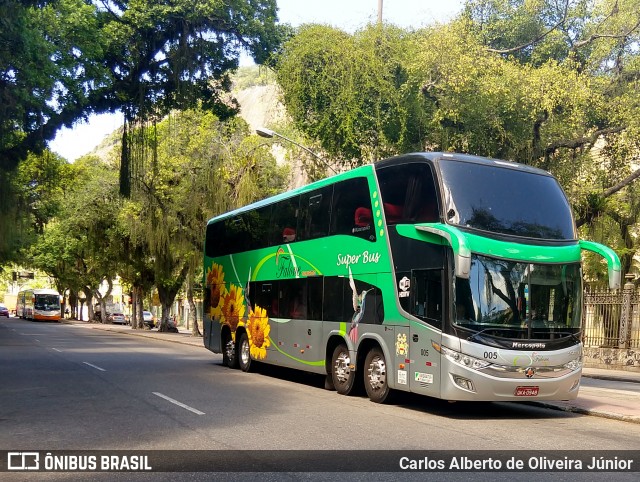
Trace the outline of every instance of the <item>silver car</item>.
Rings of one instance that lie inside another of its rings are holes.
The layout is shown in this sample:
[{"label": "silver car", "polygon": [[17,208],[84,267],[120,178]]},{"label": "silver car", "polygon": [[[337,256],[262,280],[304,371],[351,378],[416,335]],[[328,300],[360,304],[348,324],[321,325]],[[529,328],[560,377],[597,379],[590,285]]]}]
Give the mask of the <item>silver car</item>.
[{"label": "silver car", "polygon": [[150,328],[154,328],[155,326],[155,320],[151,312],[147,311],[142,311],[143,317],[143,323]]},{"label": "silver car", "polygon": [[120,313],[109,313],[107,317],[107,320],[112,323],[117,324],[126,324],[126,320],[124,314]]}]

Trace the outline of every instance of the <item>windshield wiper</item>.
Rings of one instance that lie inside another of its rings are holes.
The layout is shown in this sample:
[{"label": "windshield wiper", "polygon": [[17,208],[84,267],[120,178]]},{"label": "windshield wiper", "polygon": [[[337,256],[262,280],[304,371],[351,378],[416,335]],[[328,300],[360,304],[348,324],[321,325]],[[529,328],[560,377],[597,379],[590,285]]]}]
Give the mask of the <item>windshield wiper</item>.
[{"label": "windshield wiper", "polygon": [[[467,338],[468,341],[479,341],[475,339],[477,338],[475,337],[480,337],[480,335],[482,335],[486,332],[494,331],[498,331],[502,332],[507,331],[512,331],[517,330],[519,329],[514,327],[510,328],[505,328],[495,327],[493,328],[487,328],[480,331],[474,333]],[[492,335],[487,335],[490,336]]]}]

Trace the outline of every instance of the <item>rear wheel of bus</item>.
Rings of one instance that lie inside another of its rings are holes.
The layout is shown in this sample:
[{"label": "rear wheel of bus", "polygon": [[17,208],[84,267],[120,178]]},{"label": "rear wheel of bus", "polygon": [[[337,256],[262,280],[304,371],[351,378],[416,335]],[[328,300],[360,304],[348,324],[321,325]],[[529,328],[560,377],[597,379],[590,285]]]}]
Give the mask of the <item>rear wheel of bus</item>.
[{"label": "rear wheel of bus", "polygon": [[391,390],[388,384],[386,360],[382,351],[379,347],[373,347],[366,355],[363,372],[364,378],[364,383],[367,394],[371,401],[377,403],[383,403],[388,399]]},{"label": "rear wheel of bus", "polygon": [[243,332],[240,337],[237,347],[237,356],[239,365],[242,371],[247,372],[251,371],[252,360],[250,354],[250,346],[246,332]]},{"label": "rear wheel of bus", "polygon": [[226,335],[223,335],[223,364],[230,368],[238,368],[238,358],[237,354],[236,345],[234,341],[231,336],[231,334],[227,332]]}]

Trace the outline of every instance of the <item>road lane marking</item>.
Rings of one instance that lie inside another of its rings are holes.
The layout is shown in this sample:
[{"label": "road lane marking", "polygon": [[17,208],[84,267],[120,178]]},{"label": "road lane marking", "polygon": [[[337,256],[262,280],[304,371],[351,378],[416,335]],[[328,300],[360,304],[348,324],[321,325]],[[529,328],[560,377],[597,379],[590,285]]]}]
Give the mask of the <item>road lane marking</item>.
[{"label": "road lane marking", "polygon": [[199,415],[204,415],[205,413],[198,410],[169,397],[161,393],[157,392],[152,392],[153,394],[170,402],[174,404],[192,412]]},{"label": "road lane marking", "polygon": [[100,371],[106,372],[106,370],[102,368],[92,364],[88,362],[82,362],[85,364]]},{"label": "road lane marking", "polygon": [[56,348],[52,348],[52,350],[54,350],[58,352],[62,353],[62,350],[60,350]]}]

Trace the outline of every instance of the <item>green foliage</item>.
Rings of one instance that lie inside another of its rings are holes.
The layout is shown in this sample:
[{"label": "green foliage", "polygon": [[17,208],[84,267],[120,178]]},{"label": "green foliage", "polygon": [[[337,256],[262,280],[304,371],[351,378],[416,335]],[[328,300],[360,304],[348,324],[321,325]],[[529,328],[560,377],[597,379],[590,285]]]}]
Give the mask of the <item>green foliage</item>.
[{"label": "green foliage", "polygon": [[238,118],[222,121],[210,112],[199,110],[190,110],[180,113],[175,113],[144,134],[150,137],[149,148],[157,156],[155,162],[138,171],[132,181],[132,196],[120,213],[119,220],[130,242],[129,248],[144,259],[153,259],[153,280],[165,308],[170,305],[189,271],[201,262],[206,222],[212,217],[240,205],[252,202],[282,190],[286,177],[286,171],[276,165],[267,145],[254,135],[249,135],[249,129],[245,122]]},{"label": "green foliage", "polygon": [[76,291],[82,290],[86,292],[98,288],[103,279],[114,279],[122,264],[123,235],[116,222],[121,202],[118,195],[117,171],[97,158],[86,155],[71,166],[71,185],[67,190],[64,203],[56,219],[47,224],[43,234],[31,249],[29,257],[32,266],[44,271],[57,280],[61,289],[70,288]]},{"label": "green foliage", "polygon": [[199,102],[225,117],[235,112],[237,106],[224,95],[230,88],[228,72],[236,68],[241,50],[247,50],[258,63],[264,63],[276,48],[286,30],[276,25],[276,0],[227,0],[123,1],[113,2],[70,0],[27,2],[8,0],[0,4],[0,78],[5,79],[0,85],[0,166],[11,170],[31,151],[40,152],[61,126],[70,126],[90,113],[123,110],[128,121],[137,116],[164,115],[172,109],[194,106]]},{"label": "green foliage", "polygon": [[25,254],[24,250],[42,234],[47,223],[58,214],[64,202],[71,174],[70,167],[62,158],[48,151],[44,151],[41,155],[29,154],[17,170],[10,172],[0,171],[0,180],[2,184],[0,195],[0,206],[5,206],[0,211],[0,222],[3,227],[0,231],[0,263],[11,261],[21,262]]},{"label": "green foliage", "polygon": [[280,53],[276,67],[284,102],[296,129],[327,151],[338,163],[348,166],[411,150],[456,151],[514,160],[549,170],[561,181],[576,209],[578,223],[595,223],[600,216],[606,218],[606,239],[619,249],[625,266],[631,266],[632,254],[637,251],[637,195],[633,185],[640,155],[640,90],[638,84],[640,65],[640,3],[636,0],[566,0],[469,0],[459,18],[446,25],[408,32],[386,26],[369,26],[353,35],[325,26],[309,25],[301,27]]},{"label": "green foliage", "polygon": [[307,135],[318,140],[322,148],[332,156],[355,165],[371,159],[377,159],[397,151],[398,146],[410,146],[417,140],[412,125],[414,112],[407,107],[406,97],[411,95],[408,88],[408,76],[402,60],[410,55],[409,35],[394,27],[368,27],[352,36],[332,27],[317,25],[302,26],[295,36],[286,43],[276,65],[277,79],[281,87],[286,108],[298,128]]},{"label": "green foliage", "polygon": [[23,2],[8,0],[0,4],[0,78],[5,79],[0,85],[0,148],[0,168],[11,170],[32,151],[41,152],[48,140],[52,139],[59,127],[71,124],[94,109],[97,105],[90,99],[92,86],[111,85],[110,74],[103,62],[102,47],[104,41],[99,35],[101,23],[94,6],[82,0],[58,0],[54,2]]}]

